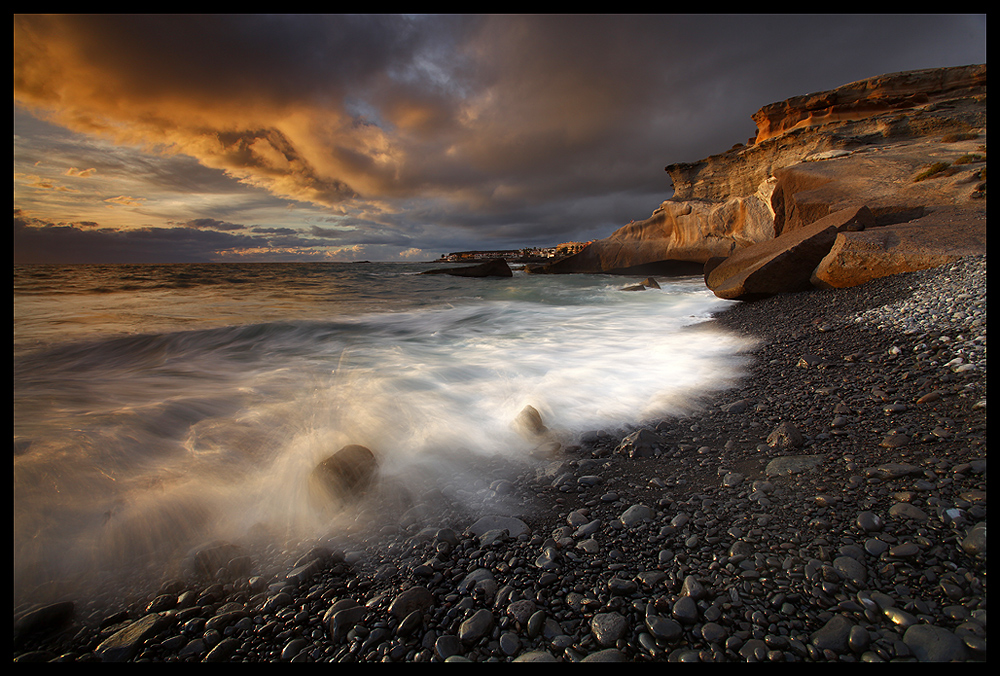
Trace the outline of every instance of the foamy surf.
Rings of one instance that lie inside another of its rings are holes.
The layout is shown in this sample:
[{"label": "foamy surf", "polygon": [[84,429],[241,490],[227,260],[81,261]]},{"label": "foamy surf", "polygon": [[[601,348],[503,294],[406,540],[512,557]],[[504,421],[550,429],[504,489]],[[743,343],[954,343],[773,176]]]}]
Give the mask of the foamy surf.
[{"label": "foamy surf", "polygon": [[[15,352],[15,587],[89,576],[120,576],[122,568],[154,574],[200,541],[270,539],[280,544],[337,535],[340,530],[364,526],[365,505],[346,506],[337,513],[317,509],[308,489],[308,476],[325,457],[347,444],[365,445],[378,455],[380,480],[403,510],[406,496],[448,489],[453,499],[474,501],[475,460],[495,458],[514,464],[536,462],[535,447],[512,423],[526,406],[535,407],[547,427],[564,443],[589,430],[618,428],[695,410],[701,398],[739,378],[746,343],[703,322],[727,303],[713,297],[698,280],[679,280],[642,293],[621,291],[627,280],[587,276],[560,277],[519,275],[510,280],[421,279],[385,265],[380,269],[339,270],[324,294],[321,276],[302,298],[285,292],[297,281],[295,268],[267,269],[270,282],[233,291],[222,282],[159,296],[168,271],[153,279],[162,305],[130,313],[148,289],[76,294],[40,293],[31,300],[61,307],[66,341],[55,341],[53,323],[26,316],[17,339],[29,344],[32,331],[45,338],[45,349]],[[238,314],[240,306],[260,322],[218,322]],[[101,307],[102,332],[84,319]],[[372,312],[369,295],[384,299]]]}]

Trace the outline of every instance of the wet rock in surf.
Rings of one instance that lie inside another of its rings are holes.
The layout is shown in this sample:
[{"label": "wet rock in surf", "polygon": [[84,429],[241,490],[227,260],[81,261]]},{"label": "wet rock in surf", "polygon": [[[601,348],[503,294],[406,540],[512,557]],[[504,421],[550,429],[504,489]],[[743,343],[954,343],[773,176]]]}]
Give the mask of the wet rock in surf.
[{"label": "wet rock in surf", "polygon": [[246,552],[238,546],[224,541],[210,541],[196,546],[189,550],[184,562],[184,569],[187,574],[196,578],[202,578],[213,579],[221,577],[226,578],[234,578],[240,574],[246,573],[249,567]]},{"label": "wet rock in surf", "polygon": [[525,439],[539,444],[531,450],[532,456],[546,458],[553,457],[561,449],[561,444],[553,438],[552,432],[544,423],[539,412],[532,405],[526,405],[514,420],[514,426]]},{"label": "wet rock in surf", "polygon": [[532,439],[546,435],[550,432],[542,421],[540,413],[532,405],[526,405],[517,416],[515,420],[515,425],[520,433],[526,437]]},{"label": "wet rock in surf", "polygon": [[365,491],[374,481],[378,468],[378,459],[370,449],[360,445],[347,445],[318,464],[311,474],[312,485],[319,492],[329,498],[342,501],[351,499]]},{"label": "wet rock in surf", "polygon": [[641,282],[642,283],[625,287],[621,290],[626,291],[642,291],[648,288],[656,289],[660,289],[660,286],[653,277],[648,277]]}]

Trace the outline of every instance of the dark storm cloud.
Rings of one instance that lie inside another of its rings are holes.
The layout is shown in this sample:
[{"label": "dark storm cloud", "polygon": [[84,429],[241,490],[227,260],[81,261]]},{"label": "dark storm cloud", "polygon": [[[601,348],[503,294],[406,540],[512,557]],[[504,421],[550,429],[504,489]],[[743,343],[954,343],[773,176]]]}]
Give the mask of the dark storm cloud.
[{"label": "dark storm cloud", "polygon": [[349,219],[352,227],[323,234],[355,233],[356,241],[407,241],[404,230],[434,244],[455,236],[455,248],[471,248],[477,239],[510,246],[545,238],[564,240],[602,236],[630,219],[644,218],[672,193],[663,166],[719,153],[755,134],[751,115],[763,105],[884,73],[922,68],[985,62],[985,15],[533,15],[471,16],[89,15],[85,16],[15,16],[15,103],[70,129],[178,153],[278,197],[321,206]]},{"label": "dark storm cloud", "polygon": [[285,259],[315,260],[321,258],[314,249],[326,245],[323,241],[304,237],[297,231],[248,235],[235,235],[217,230],[187,225],[168,227],[143,227],[124,230],[97,227],[92,223],[52,223],[29,217],[15,210],[13,222],[14,264],[62,263],[112,264],[117,263],[206,262],[255,258],[254,252],[265,250],[284,254]]}]

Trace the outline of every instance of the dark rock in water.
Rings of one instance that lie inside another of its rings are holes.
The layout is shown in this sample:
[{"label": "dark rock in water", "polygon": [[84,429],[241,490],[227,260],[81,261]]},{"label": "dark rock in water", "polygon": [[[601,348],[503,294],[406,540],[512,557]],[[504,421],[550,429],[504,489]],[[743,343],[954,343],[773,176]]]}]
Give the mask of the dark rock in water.
[{"label": "dark rock in water", "polygon": [[623,275],[656,275],[670,277],[700,275],[703,271],[703,263],[686,260],[663,259],[655,255],[659,248],[654,244],[646,248],[653,252],[653,258],[636,265],[630,256],[620,256],[622,247],[618,244],[607,247],[596,247],[592,245],[577,253],[549,264],[527,268],[527,272],[541,274],[568,274],[579,273],[590,274],[599,273]]},{"label": "dark rock in water", "polygon": [[185,563],[185,569],[196,578],[214,578],[217,572],[223,569],[230,572],[230,562],[236,562],[238,570],[233,570],[234,575],[242,570],[246,552],[236,545],[222,541],[211,541],[194,547],[188,552]]},{"label": "dark rock in water", "polygon": [[551,430],[543,423],[540,413],[532,405],[526,405],[514,420],[513,425],[520,435],[529,441],[538,444],[531,452],[532,456],[539,458],[548,458],[553,457],[561,450],[561,443],[557,441]]},{"label": "dark rock in water", "polygon": [[660,289],[660,286],[653,277],[648,277],[639,284],[625,287],[621,290],[628,291],[641,291],[647,289],[647,288]]},{"label": "dark rock in water", "polygon": [[477,265],[458,268],[442,268],[425,271],[421,274],[445,274],[454,276],[469,277],[512,277],[513,273],[505,260],[501,258],[490,260]]},{"label": "dark rock in water", "polygon": [[369,487],[373,482],[378,469],[378,459],[371,450],[361,445],[347,445],[320,463],[312,472],[312,484],[330,498],[338,500],[345,500],[357,495]]}]

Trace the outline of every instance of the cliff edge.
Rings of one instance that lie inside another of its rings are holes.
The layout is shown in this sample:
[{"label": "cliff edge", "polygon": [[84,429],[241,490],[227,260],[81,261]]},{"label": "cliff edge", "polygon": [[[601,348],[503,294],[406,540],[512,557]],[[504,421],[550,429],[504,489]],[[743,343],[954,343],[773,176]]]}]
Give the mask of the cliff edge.
[{"label": "cliff edge", "polygon": [[[805,286],[834,287],[854,286],[885,275],[937,266],[961,256],[986,252],[986,64],[888,74],[765,106],[752,116],[758,129],[755,139],[695,163],[676,163],[667,167],[676,191],[646,219],[623,227],[574,255],[531,272],[557,273],[688,274],[704,272],[707,284],[721,297],[749,300]],[[811,241],[802,230],[837,213],[835,232],[821,226],[810,231],[823,232],[822,241]],[[811,252],[809,257],[789,255],[787,247],[807,246]],[[867,216],[852,218],[863,207]]]}]

